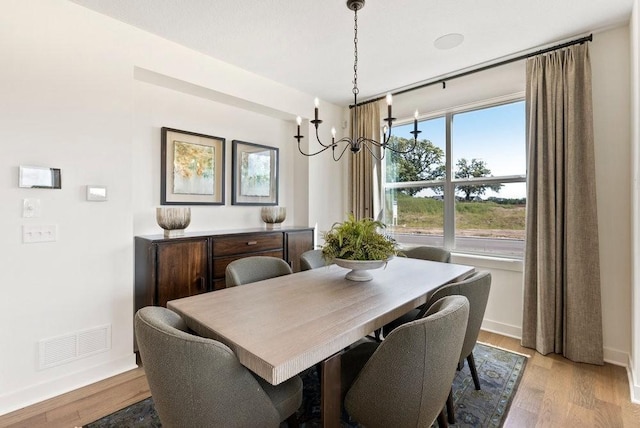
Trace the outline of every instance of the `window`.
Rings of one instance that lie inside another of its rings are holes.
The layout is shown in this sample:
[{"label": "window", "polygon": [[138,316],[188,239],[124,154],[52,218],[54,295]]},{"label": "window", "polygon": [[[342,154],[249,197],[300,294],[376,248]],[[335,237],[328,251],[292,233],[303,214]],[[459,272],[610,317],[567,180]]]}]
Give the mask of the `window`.
[{"label": "window", "polygon": [[[477,253],[522,257],[524,250],[524,230],[526,195],[525,114],[524,100],[500,104],[483,106],[472,110],[456,111],[420,122],[420,133],[415,151],[407,154],[399,154],[389,151],[385,159],[385,182],[384,219],[390,233],[401,243],[441,246],[458,252]],[[401,147],[411,143],[413,124],[394,126],[394,143]]]}]

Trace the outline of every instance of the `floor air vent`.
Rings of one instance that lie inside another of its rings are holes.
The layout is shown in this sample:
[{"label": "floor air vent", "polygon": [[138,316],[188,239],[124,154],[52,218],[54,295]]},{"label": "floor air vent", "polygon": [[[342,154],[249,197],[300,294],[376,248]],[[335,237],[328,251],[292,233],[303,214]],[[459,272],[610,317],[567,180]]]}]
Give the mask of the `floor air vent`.
[{"label": "floor air vent", "polygon": [[111,325],[105,325],[94,328],[85,330],[54,338],[43,340],[39,342],[39,369],[44,369],[66,363],[111,349]]}]

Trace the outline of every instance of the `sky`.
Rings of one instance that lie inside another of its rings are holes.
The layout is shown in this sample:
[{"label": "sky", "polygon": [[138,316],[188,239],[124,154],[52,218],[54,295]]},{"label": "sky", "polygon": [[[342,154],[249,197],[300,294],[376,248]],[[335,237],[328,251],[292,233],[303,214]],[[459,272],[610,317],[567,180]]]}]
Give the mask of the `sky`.
[{"label": "sky", "polygon": [[[457,160],[463,158],[470,160],[474,158],[483,160],[493,176],[510,175],[526,175],[525,132],[525,101],[520,101],[484,109],[454,114],[452,125],[452,147],[454,171]],[[440,117],[419,122],[418,127],[422,132],[418,138],[427,139],[445,151],[446,138],[445,133],[445,117]],[[494,196],[508,198],[524,198],[526,192],[524,183],[512,183],[504,185],[499,194],[488,190],[484,197]],[[408,138],[412,138],[413,123],[393,127],[393,135]]]}]

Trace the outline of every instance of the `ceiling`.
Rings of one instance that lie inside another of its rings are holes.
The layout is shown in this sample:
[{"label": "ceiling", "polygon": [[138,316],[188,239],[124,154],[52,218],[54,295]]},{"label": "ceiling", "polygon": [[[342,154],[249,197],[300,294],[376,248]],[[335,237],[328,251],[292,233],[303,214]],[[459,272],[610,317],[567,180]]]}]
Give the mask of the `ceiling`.
[{"label": "ceiling", "polygon": [[[427,81],[502,58],[543,47],[628,22],[634,0],[392,0],[370,0],[358,14],[358,83],[361,101],[394,90]],[[236,66],[340,105],[352,103],[354,15],[343,0],[70,0],[76,3]],[[450,49],[439,49],[434,46],[435,39],[450,33],[462,34],[465,38],[461,45]]]}]

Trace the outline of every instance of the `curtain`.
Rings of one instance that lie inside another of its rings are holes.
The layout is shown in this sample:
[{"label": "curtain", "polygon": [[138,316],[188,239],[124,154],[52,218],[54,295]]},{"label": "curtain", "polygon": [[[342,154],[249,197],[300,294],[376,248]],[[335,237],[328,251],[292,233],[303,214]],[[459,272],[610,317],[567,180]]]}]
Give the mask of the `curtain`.
[{"label": "curtain", "polygon": [[558,353],[573,361],[597,364],[603,364],[603,354],[599,256],[591,85],[591,72],[588,45],[584,44],[527,59],[527,76],[526,99],[528,162],[526,241],[524,279],[523,346],[533,348],[543,354]]},{"label": "curtain", "polygon": [[[381,181],[381,164],[364,145],[359,152],[352,155],[350,172],[351,186],[351,210],[356,219],[366,218],[381,219],[380,189]],[[380,142],[380,116],[379,103],[369,103],[352,109],[351,116],[352,136],[356,135],[375,140]],[[357,108],[358,117],[355,134],[353,131],[354,123],[354,114]],[[375,156],[380,157],[380,149],[369,146]]]}]

